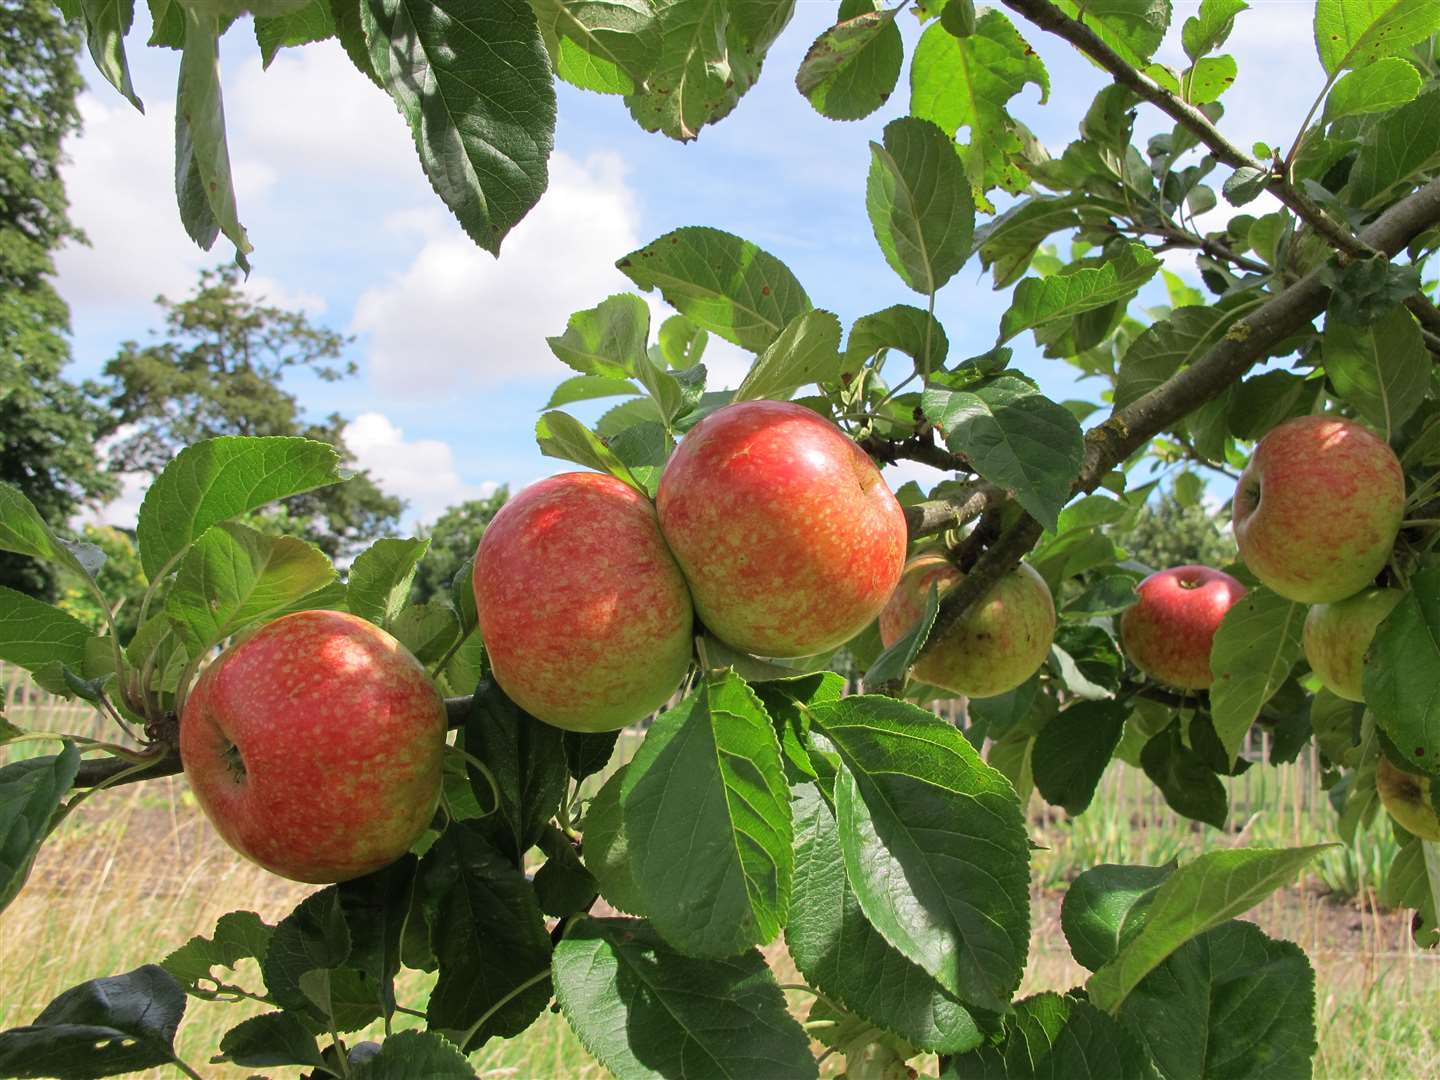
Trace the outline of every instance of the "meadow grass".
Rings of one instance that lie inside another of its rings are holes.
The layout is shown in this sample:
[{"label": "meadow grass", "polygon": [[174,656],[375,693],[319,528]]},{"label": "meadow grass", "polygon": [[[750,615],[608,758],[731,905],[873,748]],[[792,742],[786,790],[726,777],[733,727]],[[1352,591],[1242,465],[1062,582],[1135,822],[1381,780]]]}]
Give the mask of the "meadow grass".
[{"label": "meadow grass", "polygon": [[[55,995],[73,984],[158,960],[195,934],[210,934],[217,916],[233,909],[252,909],[272,924],[285,916],[312,888],[277,879],[235,855],[214,834],[180,776],[101,793],[78,809],[45,844],[27,886],[0,921],[0,1029],[29,1022]],[[1356,895],[1341,905],[1323,895],[1317,876],[1262,903],[1252,915],[1267,933],[1299,942],[1316,968],[1320,1048],[1314,1073],[1322,1080],[1426,1080],[1440,1075],[1440,957],[1422,954],[1409,940],[1405,914],[1379,912],[1364,878],[1375,859],[1362,856]],[[1034,855],[1032,951],[1021,993],[1078,987],[1088,975],[1071,959],[1058,922],[1061,889],[1083,869],[1101,862],[1160,862],[1242,842],[1279,846],[1333,839],[1333,816],[1307,770],[1292,765],[1230,781],[1234,811],[1226,832],[1196,826],[1168,812],[1143,776],[1118,763],[1107,774],[1090,812],[1074,820],[1032,802],[1032,837],[1045,848]],[[470,1056],[481,1077],[521,1080],[596,1080],[609,1074],[589,1056],[561,1017],[547,1012],[521,1038],[493,1042]],[[261,1003],[225,1004],[191,999],[177,1041],[178,1052],[206,1080],[238,1080],[256,1075],[253,1069],[209,1064],[225,1030],[266,1009]],[[24,727],[97,734],[96,720],[83,710],[45,704],[9,708],[10,719]],[[406,970],[397,984],[397,998],[404,1006],[422,1011],[435,976]],[[782,983],[799,981],[781,944],[766,951]],[[255,963],[246,961],[232,981],[256,991],[263,989]],[[811,1004],[805,993],[789,992],[792,1007],[802,1017]],[[5,760],[42,750],[44,746],[22,744],[5,751]],[[626,734],[615,761],[628,757],[639,737]],[[833,1056],[822,1066],[822,1076],[837,1076],[842,1063]],[[936,1075],[935,1058],[916,1060],[922,1076]],[[179,1072],[161,1068],[145,1075],[171,1078]],[[420,1022],[402,1015],[397,1030]],[[382,1035],[379,1025],[355,1039]]]}]

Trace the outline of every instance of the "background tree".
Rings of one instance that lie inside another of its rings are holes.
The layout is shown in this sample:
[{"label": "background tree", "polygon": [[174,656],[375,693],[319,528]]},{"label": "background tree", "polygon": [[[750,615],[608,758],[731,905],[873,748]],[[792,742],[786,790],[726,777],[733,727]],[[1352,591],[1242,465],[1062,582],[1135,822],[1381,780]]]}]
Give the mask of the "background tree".
[{"label": "background tree", "polygon": [[[287,373],[306,370],[330,382],[354,374],[355,364],[341,360],[348,338],[311,321],[304,313],[266,304],[242,292],[236,267],[202,271],[193,296],[177,302],[161,295],[156,301],[164,314],[164,327],[153,344],[126,341],[104,368],[106,383],[90,387],[112,413],[105,433],[114,435],[108,463],[113,471],[157,474],[182,446],[221,435],[298,435],[332,444],[347,462],[354,462],[343,440],[344,418],[334,413],[318,421],[305,418],[294,396],[280,387]],[[396,525],[406,503],[381,491],[363,469],[343,484],[288,499],[255,521],[262,528],[299,535],[335,558],[348,557]]]},{"label": "background tree", "polygon": [[421,531],[420,535],[430,540],[430,547],[418,567],[414,585],[414,602],[421,603],[447,594],[450,584],[465,562],[474,555],[476,547],[490,521],[509,498],[509,486],[504,484],[488,497],[467,501],[447,509],[432,526]]},{"label": "background tree", "polygon": [[1194,564],[1221,567],[1236,560],[1236,546],[1229,530],[1203,503],[1184,504],[1168,491],[1145,506],[1136,519],[1133,527],[1118,538],[1132,558],[1158,570],[1179,565]]},{"label": "background tree", "polygon": [[[53,287],[54,253],[65,241],[82,239],[71,220],[60,170],[63,140],[81,127],[76,98],[83,83],[75,60],[79,39],[51,6],[38,0],[7,0],[0,8],[0,478],[22,490],[48,520],[62,526],[82,506],[113,493],[115,481],[101,469],[94,450],[95,434],[104,414],[60,373],[70,359],[68,306]],[[0,584],[49,598],[57,592],[54,572],[36,561],[0,551]]]}]

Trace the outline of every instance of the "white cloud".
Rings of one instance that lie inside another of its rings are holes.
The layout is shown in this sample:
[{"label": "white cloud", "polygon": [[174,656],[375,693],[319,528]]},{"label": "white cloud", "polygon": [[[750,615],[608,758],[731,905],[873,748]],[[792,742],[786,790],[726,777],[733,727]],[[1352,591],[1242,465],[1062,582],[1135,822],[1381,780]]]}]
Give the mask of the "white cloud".
[{"label": "white cloud", "polygon": [[253,274],[241,284],[241,290],[258,302],[292,311],[298,310],[317,318],[324,313],[328,305],[325,298],[305,290],[293,290],[273,278],[263,275]]},{"label": "white cloud", "polygon": [[386,222],[388,227],[413,233],[422,243],[408,267],[360,296],[351,330],[366,334],[371,378],[380,390],[413,398],[435,397],[469,386],[492,386],[518,380],[562,378],[568,369],[552,357],[544,338],[562,332],[569,315],[631,285],[613,265],[617,258],[639,246],[638,215],[619,155],[600,153],[581,163],[559,152],[550,159],[550,187],[538,205],[506,239],[500,261],[478,248],[438,205],[400,211]]},{"label": "white cloud", "polygon": [[423,524],[433,522],[446,508],[466,500],[486,497],[496,491],[497,483],[488,481],[473,485],[462,479],[457,468],[453,450],[447,442],[434,439],[405,440],[403,430],[381,412],[361,413],[345,426],[343,436],[359,467],[366,469],[386,493],[407,499],[410,518]]}]

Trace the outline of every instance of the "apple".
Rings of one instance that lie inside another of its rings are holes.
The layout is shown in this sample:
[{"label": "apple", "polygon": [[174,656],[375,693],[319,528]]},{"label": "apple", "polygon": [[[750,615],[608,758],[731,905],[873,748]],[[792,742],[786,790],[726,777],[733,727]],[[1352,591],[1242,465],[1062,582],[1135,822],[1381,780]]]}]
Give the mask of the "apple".
[{"label": "apple", "polygon": [[472,576],[479,625],[495,680],[520,707],[542,721],[567,730],[599,732],[619,729],[650,715],[674,693],[691,664],[693,610],[685,581],[662,537],[652,503],[631,486],[608,474],[575,472],[553,476],[526,487],[503,506],[486,529],[477,548]]},{"label": "apple", "polygon": [[1209,689],[1215,679],[1209,662],[1214,635],[1229,608],[1249,591],[1239,581],[1222,571],[1199,565],[1184,565],[1152,573],[1136,587],[1139,600],[1122,613],[1120,630],[1123,649],[1134,665],[1154,679],[1181,690]]},{"label": "apple", "polygon": [[[940,638],[929,641],[911,672],[918,680],[973,698],[986,698],[1005,693],[1024,683],[1044,663],[1053,641],[1056,619],[1052,596],[1041,575],[1024,562],[1000,580]],[[965,575],[942,554],[925,554],[912,559],[878,620],[882,641],[887,648],[909,632],[922,615],[933,583],[942,599]]]},{"label": "apple", "polygon": [[281,617],[226,650],[202,674],[184,704],[179,739],[184,772],[200,805],[227,843],[241,854],[278,875],[307,883],[331,883],[361,876],[389,864],[409,850],[432,820],[440,794],[447,723],[443,699],[422,666],[399,642],[377,626],[348,613],[312,609]]},{"label": "apple", "polygon": [[1310,666],[1323,685],[1342,698],[1355,702],[1364,702],[1363,679],[1366,655],[1378,627],[1404,596],[1403,590],[1376,587],[1364,590],[1349,598],[1327,604],[1316,604],[1310,608],[1303,630],[1303,648]]},{"label": "apple", "polygon": [[1359,424],[1331,415],[1304,416],[1279,425],[1264,436],[1241,475],[1233,501],[1234,530],[1242,560],[1262,583],[1283,597],[1303,603],[1327,603],[1343,599],[1372,584],[1390,556],[1402,519],[1406,485],[1398,458],[1383,440]]},{"label": "apple", "polygon": [[903,512],[872,460],[834,424],[798,404],[752,400],[727,406],[702,419],[684,438],[662,473],[657,499],[660,527],[688,582],[699,619],[722,641],[742,651],[768,657],[813,656],[842,645],[868,626],[888,601],[903,570],[908,533]]},{"label": "apple", "polygon": [[1377,787],[1381,800],[1387,811],[1402,827],[1423,841],[1440,843],[1440,816],[1431,800],[1431,778],[1410,773],[1394,765],[1382,754],[1377,771]]}]

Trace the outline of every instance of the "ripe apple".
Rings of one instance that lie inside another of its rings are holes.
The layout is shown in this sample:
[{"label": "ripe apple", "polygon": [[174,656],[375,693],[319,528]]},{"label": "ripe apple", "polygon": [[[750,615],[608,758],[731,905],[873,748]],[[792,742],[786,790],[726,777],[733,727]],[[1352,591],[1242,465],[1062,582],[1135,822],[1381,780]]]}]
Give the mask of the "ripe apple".
[{"label": "ripe apple", "polygon": [[1400,463],[1388,445],[1361,425],[1332,415],[1302,416],[1275,427],[1261,440],[1239,480],[1233,502],[1234,530],[1242,560],[1261,582],[1279,595],[1303,603],[1326,603],[1344,599],[1371,584],[1389,559],[1402,519],[1405,485]]},{"label": "ripe apple", "polygon": [[1364,702],[1363,679],[1366,655],[1378,627],[1404,596],[1403,590],[1376,587],[1365,590],[1349,598],[1328,604],[1316,604],[1310,608],[1303,630],[1303,648],[1310,666],[1322,683],[1336,695],[1354,702]]},{"label": "ripe apple", "polygon": [[[1056,619],[1052,596],[1041,575],[1024,562],[990,589],[967,613],[940,638],[929,642],[912,672],[916,679],[973,698],[987,698],[1008,692],[1026,681],[1044,662],[1053,641]],[[937,586],[941,600],[965,575],[943,555],[927,554],[911,559],[896,590],[881,613],[879,623],[882,641],[887,648],[910,631],[923,614],[932,583]]]},{"label": "ripe apple", "polygon": [[675,691],[689,668],[692,652],[692,603],[680,570],[662,538],[651,501],[627,484],[607,474],[575,472],[557,475],[528,486],[501,508],[485,531],[477,549],[473,577],[479,627],[496,681],[520,707],[544,722],[572,731],[611,731],[641,720],[665,702]]},{"label": "ripe apple", "polygon": [[422,666],[398,641],[371,623],[348,613],[312,609],[281,617],[228,649],[202,674],[185,703],[179,734],[183,768],[199,803],[228,845],[268,870],[299,882],[332,883],[364,875],[391,863],[409,849],[431,821],[440,796],[446,721],[443,699]]},{"label": "ripe apple", "polygon": [[1153,573],[1135,588],[1140,599],[1122,613],[1121,638],[1125,653],[1136,666],[1156,680],[1183,690],[1209,689],[1215,679],[1209,662],[1214,635],[1228,609],[1248,591],[1235,577],[1201,565],[1184,565]]},{"label": "ripe apple", "polygon": [[657,503],[661,529],[689,584],[699,618],[719,639],[740,650],[767,657],[798,657],[818,654],[849,641],[876,617],[894,590],[904,565],[907,531],[903,512],[871,459],[832,423],[800,405],[770,401],[750,401],[727,406],[704,418],[687,434],[661,474]]},{"label": "ripe apple", "polygon": [[1440,816],[1431,800],[1431,779],[1398,768],[1382,755],[1377,770],[1377,787],[1381,800],[1387,811],[1401,826],[1421,840],[1440,843]]}]

